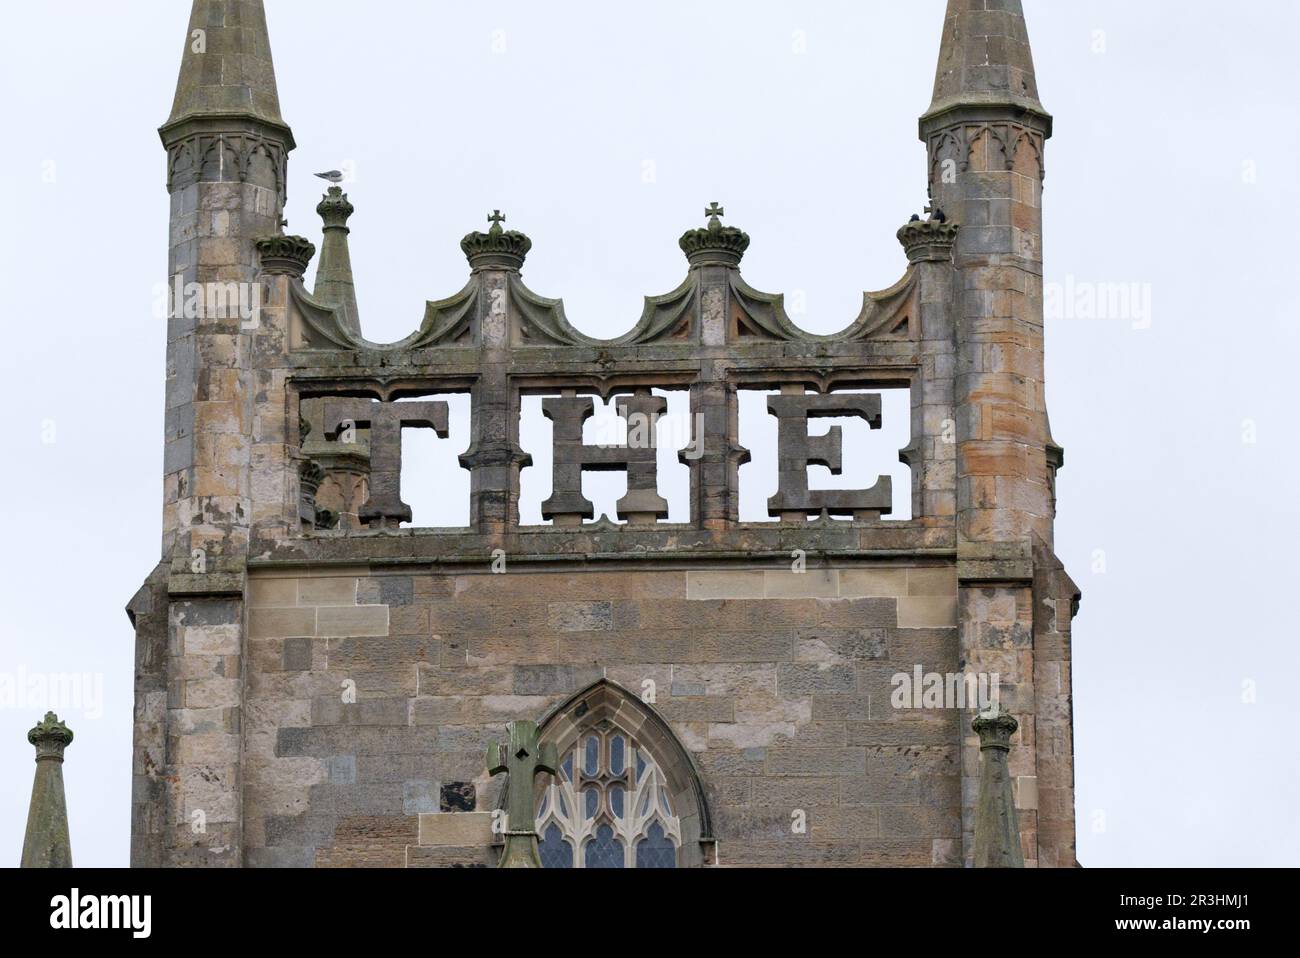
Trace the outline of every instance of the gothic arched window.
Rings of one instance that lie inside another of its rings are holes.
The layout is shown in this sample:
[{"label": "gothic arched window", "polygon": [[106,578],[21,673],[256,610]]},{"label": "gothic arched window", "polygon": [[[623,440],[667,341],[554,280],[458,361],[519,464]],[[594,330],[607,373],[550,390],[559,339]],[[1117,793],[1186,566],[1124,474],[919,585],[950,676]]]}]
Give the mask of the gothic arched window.
[{"label": "gothic arched window", "polygon": [[611,681],[602,679],[554,708],[538,726],[542,740],[556,744],[559,766],[557,775],[538,777],[536,824],[542,865],[551,868],[690,868],[712,863],[714,844],[705,792],[691,756],[656,709]]},{"label": "gothic arched window", "polygon": [[602,722],[582,734],[562,758],[558,775],[543,791],[536,814],[543,867],[624,868],[675,868],[681,840],[681,822],[675,813],[664,773],[646,749],[611,722]]}]

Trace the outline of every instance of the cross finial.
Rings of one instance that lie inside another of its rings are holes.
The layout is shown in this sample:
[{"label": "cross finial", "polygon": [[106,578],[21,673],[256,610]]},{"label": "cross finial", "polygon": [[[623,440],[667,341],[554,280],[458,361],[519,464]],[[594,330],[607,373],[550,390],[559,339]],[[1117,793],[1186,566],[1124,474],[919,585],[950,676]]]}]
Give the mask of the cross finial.
[{"label": "cross finial", "polygon": [[551,743],[540,743],[537,724],[527,719],[508,723],[508,743],[490,743],[487,752],[487,766],[490,775],[507,773],[507,805],[508,825],[505,835],[505,843],[499,867],[540,867],[534,809],[534,778],[541,773],[555,774],[558,767],[556,747]]},{"label": "cross finial", "polygon": [[499,209],[495,209],[487,218],[492,225],[490,229],[498,232],[501,229],[500,224],[506,220],[506,217],[501,213]]},{"label": "cross finial", "polygon": [[720,226],[719,217],[725,216],[725,210],[715,200],[705,211],[705,215],[711,218],[709,224],[710,227],[717,225]]}]

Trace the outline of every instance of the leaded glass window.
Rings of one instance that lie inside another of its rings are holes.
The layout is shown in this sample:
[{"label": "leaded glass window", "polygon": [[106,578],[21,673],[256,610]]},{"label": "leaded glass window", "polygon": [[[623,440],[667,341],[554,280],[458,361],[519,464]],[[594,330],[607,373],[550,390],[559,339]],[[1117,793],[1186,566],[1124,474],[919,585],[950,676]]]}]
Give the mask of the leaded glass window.
[{"label": "leaded glass window", "polygon": [[664,775],[652,756],[631,737],[608,722],[602,722],[583,733],[561,760],[559,772],[541,794],[537,815],[541,860],[545,868],[675,868],[682,832]]}]

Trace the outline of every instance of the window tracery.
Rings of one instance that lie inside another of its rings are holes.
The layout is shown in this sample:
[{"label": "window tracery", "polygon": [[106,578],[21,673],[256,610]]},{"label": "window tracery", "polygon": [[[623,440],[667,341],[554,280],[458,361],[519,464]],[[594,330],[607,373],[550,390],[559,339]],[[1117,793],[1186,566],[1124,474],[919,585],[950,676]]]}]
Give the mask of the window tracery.
[{"label": "window tracery", "polygon": [[584,732],[562,758],[558,774],[541,793],[537,814],[539,847],[543,868],[675,868],[682,839],[681,825],[663,771],[644,745],[607,720]]}]

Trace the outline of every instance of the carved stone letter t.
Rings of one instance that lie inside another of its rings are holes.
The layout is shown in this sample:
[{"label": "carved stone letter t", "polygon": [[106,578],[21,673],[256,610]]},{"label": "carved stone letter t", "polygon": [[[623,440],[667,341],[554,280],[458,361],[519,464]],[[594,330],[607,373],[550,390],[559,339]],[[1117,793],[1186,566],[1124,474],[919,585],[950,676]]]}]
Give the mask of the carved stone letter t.
[{"label": "carved stone letter t", "polygon": [[401,500],[400,489],[403,428],[431,428],[441,439],[449,436],[449,407],[445,401],[398,402],[376,402],[364,399],[330,399],[324,404],[325,432],[332,439],[337,438],[343,425],[350,422],[361,428],[370,428],[370,457],[371,467],[369,497],[358,513],[359,518],[373,528],[396,528],[412,519],[411,508]]}]

